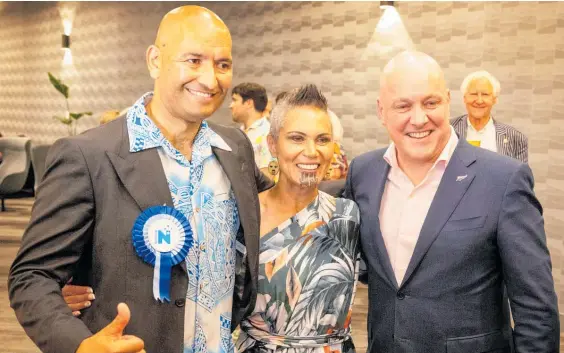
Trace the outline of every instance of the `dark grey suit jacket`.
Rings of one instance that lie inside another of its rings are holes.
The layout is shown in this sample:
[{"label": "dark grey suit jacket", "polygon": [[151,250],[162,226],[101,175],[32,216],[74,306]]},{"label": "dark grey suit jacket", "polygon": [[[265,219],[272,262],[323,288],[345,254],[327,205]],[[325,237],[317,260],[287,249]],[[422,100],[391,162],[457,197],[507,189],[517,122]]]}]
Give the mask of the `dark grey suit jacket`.
[{"label": "dark grey suit jacket", "polygon": [[[439,353],[509,352],[512,341],[516,352],[554,353],[559,351],[559,318],[549,253],[547,247],[541,206],[533,193],[533,177],[529,167],[515,160],[471,145],[461,138],[446,169],[421,230],[416,246],[402,283],[397,284],[380,228],[379,217],[380,205],[390,167],[383,158],[386,149],[369,152],[354,159],[349,169],[345,195],[358,203],[361,217],[361,245],[368,272],[369,301],[368,320],[368,351],[375,353]],[[505,282],[516,327],[512,333],[503,296],[503,282]]]},{"label": "dark grey suit jacket", "polygon": [[[171,276],[171,303],[157,304],[152,295],[153,267],[143,262],[136,254],[131,241],[131,227],[141,211],[153,205],[173,205],[165,174],[156,148],[130,154],[126,120],[122,118],[78,136],[61,139],[54,144],[47,159],[45,176],[38,190],[30,223],[23,237],[21,248],[11,268],[8,285],[11,305],[26,332],[44,353],[73,353],[82,341],[108,324],[116,316],[116,305],[123,301],[129,305],[133,317],[125,332],[143,338],[147,352],[181,353],[183,349],[184,321],[184,305],[189,280],[184,262],[174,267]],[[209,123],[210,127],[223,138],[233,151],[212,149],[231,182],[237,202],[248,258],[238,258],[237,294],[234,298],[233,327],[254,307],[257,283],[260,215],[257,192],[270,186],[270,182],[255,166],[252,146],[246,136],[240,130]],[[62,298],[61,288],[74,273],[78,273],[78,282],[92,285],[97,298],[79,319],[74,317]]]},{"label": "dark grey suit jacket", "polygon": [[[512,126],[505,124],[494,119],[494,124],[496,132],[496,143],[497,151],[499,154],[511,157],[528,164],[528,140],[527,136],[520,132]],[[468,126],[467,115],[464,115],[450,120],[450,123],[453,127],[455,131],[462,139],[466,139],[466,137]]]}]

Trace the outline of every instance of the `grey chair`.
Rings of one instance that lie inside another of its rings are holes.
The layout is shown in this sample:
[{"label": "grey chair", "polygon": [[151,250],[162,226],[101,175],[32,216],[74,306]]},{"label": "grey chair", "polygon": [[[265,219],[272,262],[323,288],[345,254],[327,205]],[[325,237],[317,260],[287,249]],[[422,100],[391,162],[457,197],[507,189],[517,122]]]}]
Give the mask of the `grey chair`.
[{"label": "grey chair", "polygon": [[33,167],[34,177],[34,190],[36,191],[43,177],[45,170],[45,163],[48,151],[52,145],[50,144],[33,144],[31,148],[31,162]]},{"label": "grey chair", "polygon": [[23,189],[29,172],[30,164],[30,146],[31,142],[29,138],[15,137],[4,137],[0,139],[0,152],[2,152],[3,158],[2,163],[0,163],[0,188],[1,212],[5,211],[5,199],[12,197]]}]

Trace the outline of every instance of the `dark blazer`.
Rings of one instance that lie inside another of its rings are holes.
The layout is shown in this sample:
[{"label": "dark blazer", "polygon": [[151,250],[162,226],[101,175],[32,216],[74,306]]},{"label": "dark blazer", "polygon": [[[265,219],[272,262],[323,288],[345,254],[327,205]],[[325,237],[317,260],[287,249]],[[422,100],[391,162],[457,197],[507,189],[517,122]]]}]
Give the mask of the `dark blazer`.
[{"label": "dark blazer", "polygon": [[[345,195],[358,203],[361,219],[361,245],[368,272],[369,307],[368,312],[368,351],[375,353],[439,353],[509,352],[512,341],[516,352],[558,352],[560,335],[558,309],[546,240],[541,206],[533,193],[533,176],[528,166],[513,159],[470,145],[461,138],[448,164],[426,218],[402,283],[397,284],[380,229],[379,216],[380,205],[390,167],[383,158],[386,149],[369,152],[358,157],[350,164]],[[505,282],[516,327],[512,333],[503,297],[503,282]]]},{"label": "dark blazer", "polygon": [[[502,155],[508,156],[516,159],[524,163],[528,163],[528,138],[512,126],[505,124],[494,119],[493,120],[496,132],[496,142],[497,152]],[[453,119],[450,122],[456,132],[462,139],[466,139],[466,137],[468,126],[467,115],[463,115]]]},{"label": "dark blazer", "polygon": [[[54,144],[47,159],[45,176],[38,190],[30,223],[23,236],[21,248],[11,268],[8,283],[11,305],[26,332],[44,353],[74,353],[82,341],[108,324],[117,314],[116,305],[123,301],[129,305],[132,316],[125,332],[144,339],[146,352],[183,353],[184,319],[184,305],[189,280],[184,262],[172,268],[171,279],[171,303],[158,304],[152,296],[153,267],[143,262],[136,254],[131,242],[131,227],[141,211],[153,205],[173,205],[165,174],[156,148],[130,154],[126,120],[121,118],[78,136],[61,139]],[[252,146],[246,136],[240,130],[209,123],[210,127],[224,139],[233,151],[212,149],[230,180],[237,202],[247,255],[246,259],[238,259],[237,293],[234,297],[233,327],[254,307],[257,283],[260,215],[257,192],[272,185],[255,166]],[[61,288],[74,273],[79,273],[78,282],[91,284],[97,298],[80,318],[73,317],[61,294]]]}]

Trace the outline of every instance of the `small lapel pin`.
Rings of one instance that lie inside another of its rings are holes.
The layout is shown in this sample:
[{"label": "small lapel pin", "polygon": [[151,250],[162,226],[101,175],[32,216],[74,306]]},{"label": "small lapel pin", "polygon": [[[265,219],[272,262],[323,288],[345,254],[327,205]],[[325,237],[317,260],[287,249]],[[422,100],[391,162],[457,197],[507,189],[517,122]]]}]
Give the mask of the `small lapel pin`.
[{"label": "small lapel pin", "polygon": [[508,142],[507,138],[504,138],[503,142],[504,144],[508,143]]},{"label": "small lapel pin", "polygon": [[463,176],[458,176],[456,180],[458,182],[463,180],[468,176],[466,175],[461,175]]}]

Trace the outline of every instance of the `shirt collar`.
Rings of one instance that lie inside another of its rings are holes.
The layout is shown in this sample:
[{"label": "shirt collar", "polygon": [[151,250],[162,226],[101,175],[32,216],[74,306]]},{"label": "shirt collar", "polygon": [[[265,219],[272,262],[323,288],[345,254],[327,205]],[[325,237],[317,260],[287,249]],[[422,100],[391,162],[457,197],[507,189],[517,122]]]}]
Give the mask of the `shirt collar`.
[{"label": "shirt collar", "polygon": [[[438,158],[433,165],[431,169],[432,169],[440,162],[444,163],[446,167],[458,143],[458,137],[453,127],[450,125],[451,134],[449,139],[446,145],[441,152]],[[394,169],[398,169],[399,165],[397,161],[396,145],[392,142],[384,154],[384,158],[389,165]]]},{"label": "shirt collar", "polygon": [[[127,112],[126,118],[130,144],[130,152],[136,152],[157,147],[162,147],[166,153],[179,160],[179,155],[183,157],[180,153],[164,136],[160,130],[148,115],[145,107],[149,103],[153,96],[153,92],[148,92],[141,97],[137,101]],[[224,150],[231,151],[231,147],[215,132],[209,127],[206,121],[203,121],[199,131],[195,138],[193,146],[193,152],[207,154],[211,153],[211,147],[219,148]]]},{"label": "shirt collar", "polygon": [[467,124],[468,128],[476,132],[480,133],[485,132],[492,129],[495,129],[493,118],[490,116],[489,120],[484,127],[480,130],[476,130],[472,124],[471,123],[468,115],[466,116]]},{"label": "shirt collar", "polygon": [[257,120],[247,129],[244,128],[244,125],[241,125],[241,130],[248,132],[248,131],[262,127],[263,125],[264,124],[268,122],[268,120],[266,116],[264,116]]}]

